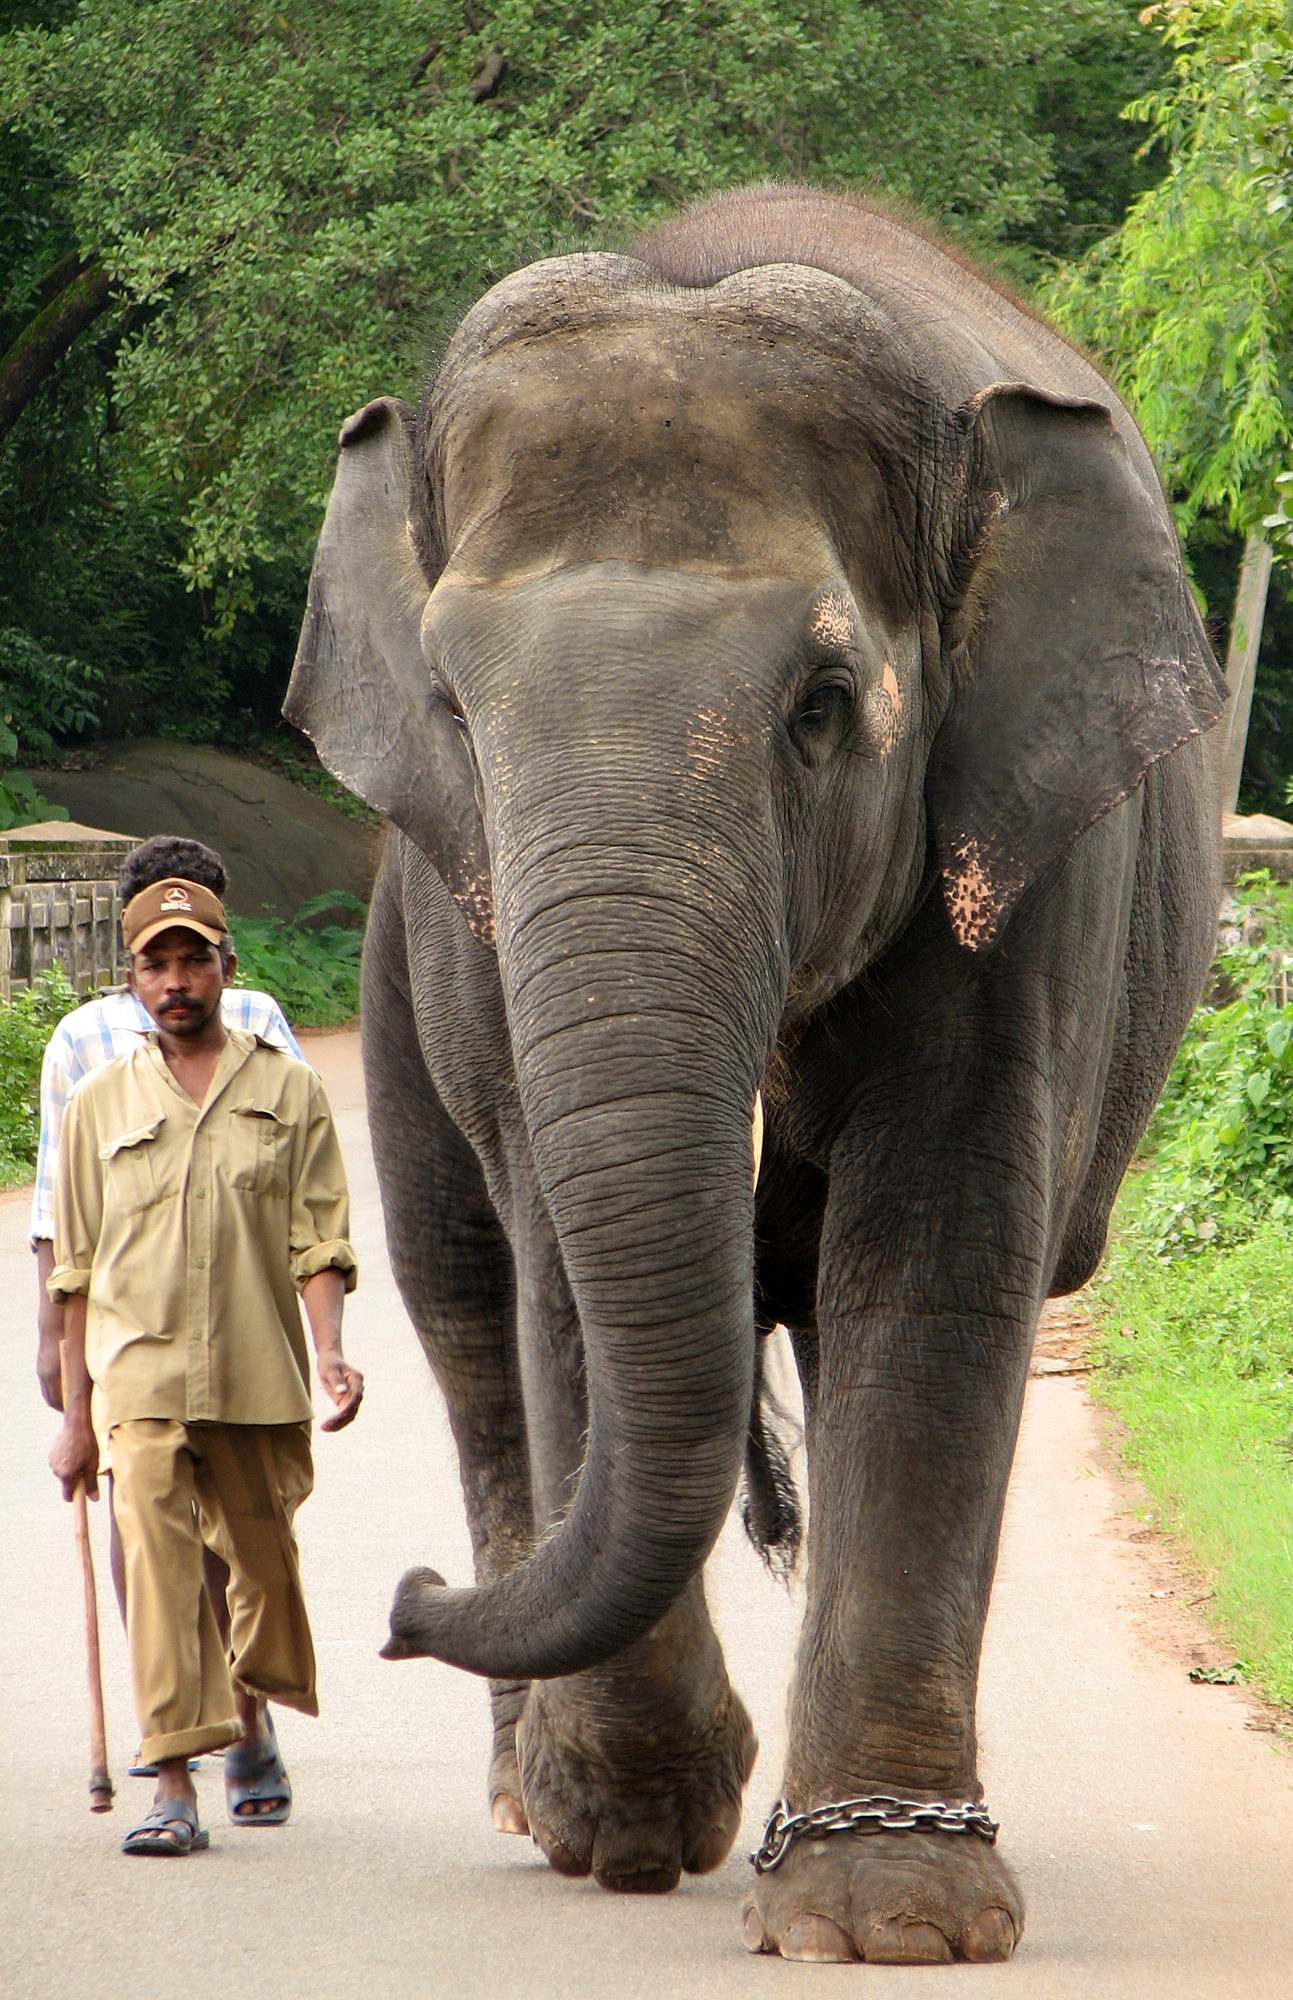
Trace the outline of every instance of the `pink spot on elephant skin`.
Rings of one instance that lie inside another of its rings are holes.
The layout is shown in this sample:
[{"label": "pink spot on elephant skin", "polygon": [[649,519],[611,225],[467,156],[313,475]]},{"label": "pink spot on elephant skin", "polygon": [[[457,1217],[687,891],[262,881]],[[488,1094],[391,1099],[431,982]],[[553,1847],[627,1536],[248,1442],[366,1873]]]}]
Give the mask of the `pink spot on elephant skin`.
[{"label": "pink spot on elephant skin", "polygon": [[959,943],[973,951],[992,941],[1000,914],[1010,898],[1010,886],[994,882],[975,839],[969,836],[957,846],[953,865],[944,870],[946,903],[953,931]]},{"label": "pink spot on elephant skin", "polygon": [[810,628],[813,637],[821,644],[846,649],[852,645],[855,637],[853,616],[847,601],[837,592],[827,592],[821,598],[814,610]]}]

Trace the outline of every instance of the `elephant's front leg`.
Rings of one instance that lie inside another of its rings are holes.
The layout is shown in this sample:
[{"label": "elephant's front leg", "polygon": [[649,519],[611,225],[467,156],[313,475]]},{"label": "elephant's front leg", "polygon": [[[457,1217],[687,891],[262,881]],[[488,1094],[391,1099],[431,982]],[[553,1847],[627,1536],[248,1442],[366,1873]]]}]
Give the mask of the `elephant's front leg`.
[{"label": "elephant's front leg", "polygon": [[[698,1575],[653,1631],[601,1667],[558,1679],[532,1682],[517,1730],[522,1796],[532,1834],[556,1871],[580,1877],[591,1872],[605,1888],[651,1892],[674,1888],[682,1871],[707,1872],[726,1858],[739,1827],[742,1795],[758,1750],[752,1723],[730,1683]],[[579,1324],[555,1236],[537,1197],[513,1236],[518,1273],[518,1336],[530,1447],[535,1517],[541,1534],[555,1524],[573,1496],[582,1460],[587,1420]]]},{"label": "elephant's front leg", "polygon": [[[954,1173],[946,1160],[926,1202],[914,1183],[886,1221],[875,1205],[833,1193],[822,1240],[820,1376],[812,1450],[808,1607],[798,1660],[783,1792],[793,1813],[878,1795],[960,1806],[983,1800],[976,1764],[975,1701],[980,1649],[1042,1275],[1042,1240],[1033,1200],[984,1174]],[[930,1962],[1008,1958],[1024,1927],[1021,1893],[999,1850],[976,1832],[834,1832],[795,1838],[778,1866],[759,1876],[745,1907],[748,1946],[800,1959]]]}]

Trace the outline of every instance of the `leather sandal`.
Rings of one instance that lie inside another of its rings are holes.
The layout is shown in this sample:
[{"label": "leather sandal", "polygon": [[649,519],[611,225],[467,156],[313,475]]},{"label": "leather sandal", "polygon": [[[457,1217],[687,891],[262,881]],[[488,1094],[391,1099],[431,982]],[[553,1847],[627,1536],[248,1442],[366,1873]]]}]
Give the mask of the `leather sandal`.
[{"label": "leather sandal", "polygon": [[[199,1827],[197,1807],[185,1799],[170,1799],[156,1802],[140,1823],[129,1832],[122,1844],[122,1852],[129,1855],[182,1856],[209,1846],[209,1833]],[[173,1838],[166,1829],[175,1829]]]},{"label": "leather sandal", "polygon": [[[223,1755],[227,1813],[231,1824],[242,1827],[281,1826],[289,1820],[292,1803],[292,1789],[278,1746],[272,1718],[266,1711],[267,1740],[253,1745],[243,1741],[228,1747]],[[273,1809],[268,1812],[243,1812],[238,1808],[258,1802],[272,1802]]]}]

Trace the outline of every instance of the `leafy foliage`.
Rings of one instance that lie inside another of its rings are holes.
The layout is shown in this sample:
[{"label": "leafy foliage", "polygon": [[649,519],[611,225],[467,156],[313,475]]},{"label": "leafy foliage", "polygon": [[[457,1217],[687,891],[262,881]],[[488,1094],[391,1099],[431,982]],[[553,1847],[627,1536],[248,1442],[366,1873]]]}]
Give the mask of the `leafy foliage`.
[{"label": "leafy foliage", "polygon": [[28,760],[42,760],[54,750],[55,739],[79,734],[98,723],[98,691],[103,679],[102,670],[86,662],[45,650],[20,629],[0,627],[0,711],[15,740],[14,754]]},{"label": "leafy foliage", "polygon": [[84,662],[45,651],[20,629],[0,628],[0,773],[0,831],[49,819],[67,819],[66,809],[49,805],[26,773],[4,770],[15,758],[42,759],[54,748],[54,734],[78,733],[97,722],[96,695],[102,672]]},{"label": "leafy foliage", "polygon": [[275,918],[229,918],[238,958],[236,984],[270,991],[294,1026],[336,1026],[353,1019],[358,1010],[363,929],[332,923],[314,929],[309,920],[339,908],[364,918],[367,906],[347,891],[328,892],[304,904],[289,923]]},{"label": "leafy foliage", "polygon": [[[33,780],[25,773],[9,770],[0,777],[0,832],[53,820],[66,820],[69,816],[66,807],[51,804],[36,788]],[[6,746],[14,741],[11,734],[0,730],[0,769],[2,769]]]},{"label": "leafy foliage", "polygon": [[[1290,768],[1293,764],[1293,566],[1277,563],[1270,577],[1254,687],[1238,808],[1239,813],[1263,812],[1285,817]],[[1211,512],[1197,518],[1186,543],[1186,557],[1196,594],[1202,600],[1209,636],[1218,659],[1225,658],[1245,539]]]},{"label": "leafy foliage", "polygon": [[1182,1041],[1145,1141],[1153,1164],[1142,1180],[1132,1226],[1139,1242],[1157,1257],[1173,1258],[1245,1240],[1266,1216],[1281,1222],[1293,1208],[1293,998],[1286,1002],[1271,960],[1293,945],[1293,890],[1275,885],[1265,871],[1241,879],[1236,939],[1217,955],[1212,1000],[1198,1008]]},{"label": "leafy foliage", "polygon": [[1063,325],[1105,357],[1157,455],[1174,495],[1183,533],[1204,508],[1216,508],[1243,531],[1273,524],[1293,431],[1293,25],[1287,0],[1164,0],[1141,17],[1158,21],[1174,54],[1171,81],[1127,108],[1168,152],[1167,176],[1135,202],[1120,229],[1056,278],[1047,303]]},{"label": "leafy foliage", "polygon": [[33,988],[0,1005],[0,1187],[18,1186],[32,1179],[39,1138],[39,1078],[44,1048],[57,1022],[77,1004],[76,993],[60,969],[56,968],[42,975]]},{"label": "leafy foliage", "polygon": [[[1078,259],[1121,223],[1130,204],[1160,179],[1167,163],[1163,147],[1123,114],[1124,105],[1165,85],[1171,61],[1153,24],[1139,21],[1140,0],[1092,21],[1090,36],[1064,52],[1041,85],[1037,101],[1040,124],[1051,140],[1055,187],[1044,197],[1032,223],[1008,230],[1007,241],[1057,259]],[[1050,275],[1049,269],[1020,257],[1021,274],[1033,279]]]},{"label": "leafy foliage", "polygon": [[[707,190],[771,171],[875,184],[923,203],[969,241],[985,246],[1029,225],[1050,190],[1050,139],[1036,119],[1036,96],[1071,46],[1123,12],[1109,0],[948,0],[936,11],[909,0],[863,6],[855,0],[636,0],[624,7],[499,0],[485,20],[447,0],[352,0],[352,4],[87,0],[64,27],[15,31],[0,47],[0,118],[45,175],[64,237],[102,256],[119,289],[110,395],[122,475],[173,498],[185,581],[205,594],[218,634],[259,601],[265,575],[302,575],[326,490],[338,421],[378,385],[415,391],[438,326],[455,303],[534,250],[594,238]],[[13,284],[30,292],[33,260],[22,258]]]}]

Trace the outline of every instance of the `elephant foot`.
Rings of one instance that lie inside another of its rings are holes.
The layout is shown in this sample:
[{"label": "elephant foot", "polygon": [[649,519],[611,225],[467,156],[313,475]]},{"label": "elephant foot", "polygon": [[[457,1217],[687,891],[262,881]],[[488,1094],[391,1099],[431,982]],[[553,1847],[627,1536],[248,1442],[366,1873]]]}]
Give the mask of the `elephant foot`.
[{"label": "elephant foot", "polygon": [[725,1860],[739,1829],[742,1794],[757,1755],[757,1742],[747,1710],[732,1689],[697,1586],[648,1636],[602,1669],[532,1686],[517,1731],[523,1805],[532,1835],[557,1873],[594,1877],[606,1889],[657,1894],[675,1888],[682,1872],[707,1873]]},{"label": "elephant foot", "polygon": [[837,1963],[930,1964],[964,1960],[983,1963],[1009,1959],[1024,1930],[1023,1900],[1012,1872],[994,1849],[974,1835],[933,1833],[838,1835],[795,1842],[777,1869],[759,1877],[744,1904],[744,1937],[749,1951],[777,1953],[788,1960]]}]

